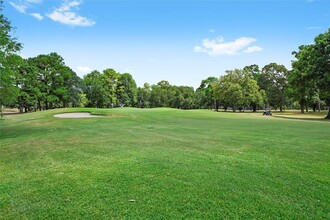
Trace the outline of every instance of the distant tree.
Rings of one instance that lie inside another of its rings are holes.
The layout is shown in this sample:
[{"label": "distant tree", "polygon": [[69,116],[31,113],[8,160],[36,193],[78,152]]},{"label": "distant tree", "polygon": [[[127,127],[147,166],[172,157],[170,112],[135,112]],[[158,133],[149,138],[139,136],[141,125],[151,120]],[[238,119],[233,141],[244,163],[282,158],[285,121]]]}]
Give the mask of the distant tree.
[{"label": "distant tree", "polygon": [[218,84],[213,84],[215,94],[227,105],[232,107],[233,111],[236,111],[237,107],[243,107],[249,106],[253,103],[260,105],[262,105],[264,100],[264,91],[260,89],[256,81],[252,77],[250,73],[245,70],[236,69],[232,71],[226,71],[226,75],[221,77]]},{"label": "distant tree", "polygon": [[141,88],[139,87],[137,92],[137,96],[138,106],[141,108],[148,108],[150,107],[151,91],[151,87],[148,83],[144,83],[143,87]]},{"label": "distant tree", "polygon": [[151,88],[152,88],[150,100],[151,100],[151,106],[154,107],[169,107],[170,105],[170,92],[171,86],[168,81],[163,80],[163,81],[158,82],[157,85],[152,85]]},{"label": "distant tree", "polygon": [[258,82],[258,80],[261,74],[261,71],[258,65],[256,64],[252,64],[254,65],[246,66],[242,69],[247,73],[251,74],[251,77]]},{"label": "distant tree", "polygon": [[178,87],[181,93],[181,95],[183,98],[179,108],[182,109],[190,109],[194,108],[195,104],[194,102],[195,100],[195,93],[193,87],[185,86],[181,86],[179,87]]},{"label": "distant tree", "polygon": [[0,73],[1,71],[0,78],[0,110],[2,113],[2,105],[9,105],[15,103],[17,99],[18,93],[18,89],[15,84],[15,74],[12,67],[13,63],[11,62],[10,57],[21,49],[21,44],[17,42],[16,38],[11,37],[11,33],[13,29],[9,20],[4,16],[3,11],[4,6],[2,0],[0,0]]},{"label": "distant tree", "polygon": [[85,76],[84,76],[83,80],[85,85],[84,88],[84,92],[86,95],[87,100],[88,98],[88,102],[87,106],[90,107],[96,107],[101,108],[107,106],[107,103],[109,103],[108,94],[105,87],[104,86],[103,78],[100,72],[99,72],[95,70],[90,73]]},{"label": "distant tree", "polygon": [[169,90],[169,101],[170,107],[174,108],[183,109],[190,109],[194,107],[194,103],[195,97],[194,89],[192,87],[184,86],[171,86]]},{"label": "distant tree", "polygon": [[118,101],[126,106],[136,106],[137,104],[137,88],[136,83],[131,74],[127,73],[123,73],[125,74],[121,74],[119,78],[118,87],[117,93]]},{"label": "distant tree", "polygon": [[117,72],[113,69],[105,69],[100,79],[102,81],[103,81],[105,92],[106,90],[106,95],[107,99],[106,104],[108,107],[119,105],[117,97],[118,91],[122,90],[121,89],[119,86],[120,73]]},{"label": "distant tree", "polygon": [[15,79],[16,85],[18,89],[18,94],[17,105],[19,109],[20,113],[26,112],[37,109],[37,98],[38,92],[40,92],[38,89],[37,72],[36,72],[34,67],[30,66],[26,60],[17,55],[15,55],[11,57],[15,60],[12,62],[16,63],[12,67],[13,72],[15,72]]},{"label": "distant tree", "polygon": [[307,65],[302,61],[304,60],[298,60],[294,62],[292,62],[292,65],[293,69],[287,73],[288,79],[288,89],[287,94],[295,100],[299,101],[301,113],[305,113],[305,108],[307,105],[308,97],[310,92],[309,92],[311,88],[315,89],[314,82],[309,80],[303,72],[304,72],[304,65]]},{"label": "distant tree", "polygon": [[[71,96],[73,95],[73,87],[78,85],[74,83],[77,82],[76,73],[69,68],[69,67],[65,65],[64,60],[61,56],[56,53],[51,53],[47,55],[40,55],[36,57],[28,59],[29,64],[36,67],[38,73],[39,87],[40,93],[38,103],[40,109],[43,102],[46,110],[50,108],[61,107],[67,107]],[[76,92],[79,93],[78,89]]]},{"label": "distant tree", "polygon": [[220,103],[219,99],[218,101],[218,96],[214,94],[214,86],[211,86],[215,83],[218,83],[218,78],[214,77],[209,77],[206,79],[202,80],[202,81],[199,87],[196,91],[196,99],[197,105],[198,105],[202,108],[213,108],[216,110],[218,110]]},{"label": "distant tree", "polygon": [[274,107],[275,109],[278,108],[282,111],[284,106],[286,97],[285,92],[287,88],[287,80],[286,78],[288,71],[285,67],[285,66],[274,63],[271,63],[263,67],[262,72],[258,80],[260,88],[266,91],[267,101],[268,102],[270,106]]}]

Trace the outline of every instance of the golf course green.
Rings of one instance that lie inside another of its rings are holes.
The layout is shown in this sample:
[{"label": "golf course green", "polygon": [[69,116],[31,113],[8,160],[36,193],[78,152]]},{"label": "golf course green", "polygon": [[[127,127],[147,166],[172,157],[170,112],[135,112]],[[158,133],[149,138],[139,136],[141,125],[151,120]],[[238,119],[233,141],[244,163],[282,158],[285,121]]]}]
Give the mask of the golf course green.
[{"label": "golf course green", "polygon": [[[262,113],[239,113],[215,112],[207,110],[179,110],[166,108],[148,109],[125,108],[107,109],[69,108],[17,115],[10,115],[0,120],[0,219],[221,219],[225,218],[234,219],[330,219],[330,122],[325,120],[306,120],[278,117],[262,116]],[[57,118],[53,115],[67,112],[88,112],[104,117],[82,118]]]}]

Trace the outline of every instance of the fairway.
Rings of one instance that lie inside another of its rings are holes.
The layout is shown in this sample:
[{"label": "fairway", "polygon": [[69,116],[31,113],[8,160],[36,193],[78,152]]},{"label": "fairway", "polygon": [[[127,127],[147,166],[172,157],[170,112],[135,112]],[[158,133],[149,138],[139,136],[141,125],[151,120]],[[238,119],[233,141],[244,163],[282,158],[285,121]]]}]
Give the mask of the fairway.
[{"label": "fairway", "polygon": [[[18,115],[11,115],[0,121],[0,219],[207,219],[238,218],[277,219],[330,219],[330,122],[321,120],[300,120],[271,117],[263,117],[261,113],[234,113],[214,112],[206,110],[178,110],[166,108],[150,109],[120,108],[107,109],[69,108]],[[89,112],[105,117],[83,118],[56,118],[52,115],[68,112]]]}]

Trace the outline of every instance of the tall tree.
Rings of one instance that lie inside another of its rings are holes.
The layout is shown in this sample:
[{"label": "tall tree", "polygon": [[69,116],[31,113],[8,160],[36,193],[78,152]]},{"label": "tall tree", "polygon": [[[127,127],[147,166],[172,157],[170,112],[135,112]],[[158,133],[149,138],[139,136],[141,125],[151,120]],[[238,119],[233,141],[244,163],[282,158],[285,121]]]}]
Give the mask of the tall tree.
[{"label": "tall tree", "polygon": [[148,83],[144,83],[143,87],[141,88],[139,87],[137,92],[137,96],[138,106],[141,108],[148,108],[150,107],[151,91],[151,87]]},{"label": "tall tree", "polygon": [[29,63],[37,68],[40,92],[38,103],[40,109],[43,102],[46,110],[50,108],[61,107],[67,107],[70,99],[70,96],[74,90],[72,89],[75,85],[76,79],[76,73],[69,68],[69,67],[65,65],[64,60],[61,56],[56,53],[51,53],[47,55],[40,55],[36,57],[29,59]]},{"label": "tall tree", "polygon": [[170,105],[170,90],[171,86],[168,81],[163,80],[159,82],[158,81],[157,85],[152,85],[151,98],[151,106],[154,107],[169,107]]},{"label": "tall tree", "polygon": [[206,79],[202,80],[202,81],[199,87],[196,91],[196,98],[199,106],[200,106],[203,108],[213,108],[216,110],[218,110],[220,102],[219,101],[217,98],[218,97],[214,92],[214,86],[211,86],[215,83],[218,83],[218,78],[214,77],[209,77]]},{"label": "tall tree", "polygon": [[304,79],[314,83],[311,84],[315,86],[319,93],[321,99],[325,100],[326,103],[329,109],[326,119],[330,119],[330,61],[330,27],[325,33],[318,35],[315,39],[313,44],[309,45],[304,45],[300,46],[298,52],[293,52],[297,60],[292,62],[293,69],[297,78]]},{"label": "tall tree", "polygon": [[107,105],[108,107],[112,107],[119,104],[120,101],[118,101],[117,93],[122,89],[119,84],[120,74],[113,69],[105,69],[103,72],[101,79],[103,82],[106,93],[107,99]]},{"label": "tall tree", "polygon": [[118,101],[126,106],[136,106],[137,102],[137,88],[136,83],[131,74],[127,73],[125,73],[120,75],[119,80],[117,93]]},{"label": "tall tree", "polygon": [[87,106],[90,107],[96,107],[100,108],[105,107],[109,103],[108,94],[104,86],[103,78],[100,72],[95,70],[85,76],[83,80],[85,85],[84,88],[84,92],[86,95],[87,100],[88,98],[88,102]]},{"label": "tall tree", "polygon": [[261,89],[265,90],[267,96],[267,100],[270,105],[271,106],[275,108],[279,108],[282,112],[286,97],[285,95],[285,91],[287,87],[287,80],[286,78],[288,71],[285,67],[285,66],[274,63],[271,63],[263,67],[262,72],[259,79],[259,85]]},{"label": "tall tree", "polygon": [[2,106],[12,104],[16,101],[18,94],[18,89],[15,84],[15,74],[12,69],[12,64],[10,60],[10,57],[21,49],[21,44],[17,42],[17,40],[10,35],[13,29],[9,20],[4,16],[3,11],[4,8],[2,0],[0,0],[0,110],[2,113]]}]

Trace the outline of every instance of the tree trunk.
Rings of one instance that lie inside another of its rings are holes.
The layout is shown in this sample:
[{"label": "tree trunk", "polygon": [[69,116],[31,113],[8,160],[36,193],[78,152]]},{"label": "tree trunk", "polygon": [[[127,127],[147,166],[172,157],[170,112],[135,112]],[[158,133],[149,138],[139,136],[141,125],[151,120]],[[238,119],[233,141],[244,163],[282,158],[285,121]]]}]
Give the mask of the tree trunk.
[{"label": "tree trunk", "polygon": [[319,100],[318,105],[318,112],[322,111],[321,110],[321,105]]},{"label": "tree trunk", "polygon": [[23,112],[23,103],[21,98],[20,97],[19,106],[19,111],[21,115]]},{"label": "tree trunk", "polygon": [[306,105],[306,112],[308,112],[308,105]]},{"label": "tree trunk", "polygon": [[329,105],[328,113],[325,119],[326,119],[330,120],[330,107]]},{"label": "tree trunk", "polygon": [[39,99],[38,101],[38,107],[39,111],[42,111],[41,103]]},{"label": "tree trunk", "polygon": [[47,111],[49,108],[48,104],[48,100],[45,101],[46,109]]},{"label": "tree trunk", "polygon": [[280,112],[284,111],[283,110],[283,106],[281,104],[280,106]]},{"label": "tree trunk", "polygon": [[254,103],[252,103],[253,112],[256,112],[257,110],[257,105]]},{"label": "tree trunk", "polygon": [[304,108],[305,110],[303,103],[300,104],[301,109],[301,113],[304,114]]},{"label": "tree trunk", "polygon": [[313,112],[316,112],[316,104],[313,104]]},{"label": "tree trunk", "polygon": [[218,111],[218,104],[216,100],[214,100],[215,111],[219,112]]}]

